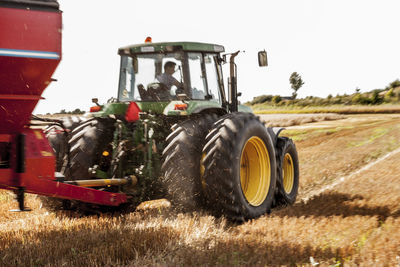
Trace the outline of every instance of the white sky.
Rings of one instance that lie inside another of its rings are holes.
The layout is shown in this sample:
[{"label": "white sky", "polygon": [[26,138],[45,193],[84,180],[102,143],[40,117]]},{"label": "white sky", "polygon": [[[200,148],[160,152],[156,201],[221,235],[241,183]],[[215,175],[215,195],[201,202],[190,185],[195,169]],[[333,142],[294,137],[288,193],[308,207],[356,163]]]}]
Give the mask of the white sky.
[{"label": "white sky", "polygon": [[[251,100],[255,96],[266,94],[292,95],[288,78],[292,72],[297,71],[306,83],[298,92],[301,98],[309,95],[322,96],[351,93],[358,87],[365,91],[384,87],[396,79],[400,78],[400,52],[399,19],[400,1],[396,0],[280,0],[247,1],[209,0],[195,1],[173,0],[165,1],[121,0],[115,1],[87,0],[83,1],[71,0],[59,0],[63,15],[63,58],[53,77],[59,80],[45,89],[44,98],[37,107],[35,113],[57,112],[64,108],[68,111],[78,108],[87,110],[92,106],[91,99],[96,96],[101,104],[117,95],[119,64],[118,48],[132,44],[142,43],[147,36],[151,36],[154,42],[173,41],[194,41],[214,43],[224,45],[226,52],[246,50],[237,57],[238,71],[238,89],[242,94],[241,101]],[[264,49],[268,52],[269,65],[266,69],[258,67],[257,52]],[[230,75],[226,71],[225,80]]]}]

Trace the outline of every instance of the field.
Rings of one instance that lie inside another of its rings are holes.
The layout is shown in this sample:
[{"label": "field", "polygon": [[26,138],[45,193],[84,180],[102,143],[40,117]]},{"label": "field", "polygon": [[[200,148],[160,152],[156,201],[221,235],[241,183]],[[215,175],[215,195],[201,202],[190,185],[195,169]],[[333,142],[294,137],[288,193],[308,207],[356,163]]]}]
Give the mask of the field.
[{"label": "field", "polygon": [[304,107],[292,105],[285,106],[279,105],[257,104],[251,106],[255,113],[260,114],[275,114],[279,113],[306,114],[325,113],[348,114],[387,114],[400,113],[400,106],[397,104],[368,105],[343,105],[313,106],[304,106]]},{"label": "field", "polygon": [[[300,161],[300,186],[298,199],[294,206],[276,209],[270,214],[242,224],[233,224],[222,218],[215,218],[203,212],[188,214],[177,214],[170,209],[167,201],[163,200],[147,203],[134,212],[122,214],[101,214],[93,216],[85,216],[71,212],[50,212],[42,208],[38,197],[28,194],[27,205],[34,211],[23,213],[8,212],[17,206],[11,193],[0,190],[0,265],[9,266],[201,266],[339,266],[400,266],[400,114],[371,114],[367,115],[342,115],[338,118],[305,124],[301,122],[287,125],[301,125],[289,127],[282,133],[295,139]],[[262,119],[274,125],[279,125],[279,118],[263,115]],[[302,119],[292,118],[296,122]]]}]

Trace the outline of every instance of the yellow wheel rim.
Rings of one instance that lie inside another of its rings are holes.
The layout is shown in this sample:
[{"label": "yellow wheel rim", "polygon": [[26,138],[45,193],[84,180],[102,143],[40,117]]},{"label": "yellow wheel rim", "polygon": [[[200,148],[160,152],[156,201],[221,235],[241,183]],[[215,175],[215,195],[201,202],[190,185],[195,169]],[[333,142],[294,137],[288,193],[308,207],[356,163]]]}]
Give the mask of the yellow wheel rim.
[{"label": "yellow wheel rim", "polygon": [[200,177],[202,189],[205,190],[206,188],[206,182],[204,178],[205,168],[204,164],[203,163],[203,159],[204,159],[206,155],[207,154],[203,153],[200,161]]},{"label": "yellow wheel rim", "polygon": [[286,193],[288,194],[292,191],[294,183],[294,169],[293,160],[290,154],[288,153],[286,153],[283,160],[282,172],[283,178],[283,186]]},{"label": "yellow wheel rim", "polygon": [[240,162],[240,176],[241,186],[244,196],[251,205],[256,206],[260,206],[265,200],[268,194],[270,185],[271,175],[271,170],[269,154],[264,142],[258,137],[254,136],[248,139],[242,151]]}]

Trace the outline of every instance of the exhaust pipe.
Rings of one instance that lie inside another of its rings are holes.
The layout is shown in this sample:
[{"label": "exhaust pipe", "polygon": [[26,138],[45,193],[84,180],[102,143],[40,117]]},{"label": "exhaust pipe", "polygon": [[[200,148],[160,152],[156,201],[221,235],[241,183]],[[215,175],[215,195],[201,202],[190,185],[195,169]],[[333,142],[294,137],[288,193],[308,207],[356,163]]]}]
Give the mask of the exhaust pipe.
[{"label": "exhaust pipe", "polygon": [[237,82],[237,74],[236,65],[234,61],[234,58],[239,54],[240,50],[236,52],[231,54],[230,59],[230,77],[228,82],[229,86],[229,90],[230,112],[236,112],[238,111],[238,107]]}]

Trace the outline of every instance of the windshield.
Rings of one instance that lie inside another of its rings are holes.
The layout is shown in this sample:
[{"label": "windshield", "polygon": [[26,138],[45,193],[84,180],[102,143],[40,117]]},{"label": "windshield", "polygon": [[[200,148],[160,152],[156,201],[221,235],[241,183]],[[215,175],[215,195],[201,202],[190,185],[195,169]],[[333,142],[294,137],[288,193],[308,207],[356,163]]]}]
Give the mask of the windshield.
[{"label": "windshield", "polygon": [[169,101],[178,99],[178,95],[183,95],[187,98],[198,100],[206,100],[219,101],[220,97],[218,90],[219,88],[215,72],[217,64],[214,63],[213,55],[191,52],[187,53],[181,52],[174,52],[176,53],[140,54],[131,56],[125,55],[121,56],[121,66],[118,97],[118,101]]},{"label": "windshield", "polygon": [[176,93],[183,89],[182,76],[182,68],[181,53],[171,53],[167,54],[147,54],[131,56],[121,56],[121,67],[118,99],[121,101],[167,101],[176,98]]}]

